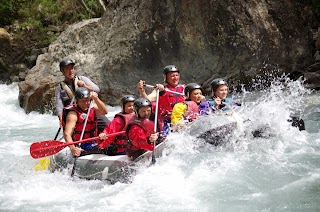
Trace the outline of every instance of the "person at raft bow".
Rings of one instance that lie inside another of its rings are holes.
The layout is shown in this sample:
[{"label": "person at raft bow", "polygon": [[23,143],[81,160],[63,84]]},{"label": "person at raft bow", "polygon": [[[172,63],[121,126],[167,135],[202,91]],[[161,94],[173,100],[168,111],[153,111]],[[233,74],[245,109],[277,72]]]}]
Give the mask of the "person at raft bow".
[{"label": "person at raft bow", "polygon": [[160,136],[154,132],[154,122],[148,119],[151,117],[152,109],[152,105],[150,101],[146,98],[140,98],[134,101],[134,107],[136,116],[129,124],[126,131],[128,138],[128,143],[126,151],[128,157],[130,157],[134,160],[142,154],[147,150],[152,151],[153,149],[153,142],[156,142]]},{"label": "person at raft bow", "polygon": [[207,110],[203,108],[210,108],[210,112],[208,109],[207,113],[219,111],[219,110],[226,111],[238,106],[241,106],[241,104],[235,102],[229,97],[228,96],[229,90],[227,82],[223,79],[222,78],[218,78],[213,80],[212,79],[211,86],[211,98],[206,102],[199,107],[203,109],[203,111]]},{"label": "person at raft bow", "polygon": [[[85,123],[86,119],[88,119],[84,130],[83,139],[89,138],[97,136],[97,115],[104,115],[108,113],[107,109],[104,103],[98,98],[98,94],[95,92],[90,92],[89,88],[81,87],[76,90],[75,95],[77,105],[70,105],[65,111],[63,119],[65,119],[64,134],[64,138],[67,143],[72,143],[72,142],[80,140],[81,136]],[[69,145],[70,150],[74,156],[80,156],[88,154],[97,153],[102,153],[98,147],[96,140],[91,142],[81,143],[81,146]],[[94,100],[93,108],[89,108],[90,104],[90,100]],[[87,113],[90,109],[89,114]]]},{"label": "person at raft bow", "polygon": [[116,114],[112,121],[110,122],[99,136],[100,140],[103,140],[103,142],[99,142],[99,148],[104,149],[106,148],[106,153],[111,156],[114,155],[119,155],[126,154],[125,149],[127,145],[127,139],[126,135],[110,136],[107,135],[109,134],[119,132],[126,129],[127,126],[130,121],[131,120],[135,117],[134,106],[135,97],[132,95],[126,95],[121,99],[121,103],[122,111]]},{"label": "person at raft bow", "polygon": [[191,83],[186,86],[184,91],[186,99],[184,102],[177,103],[173,108],[172,114],[171,117],[171,121],[173,128],[173,129],[178,130],[183,127],[185,122],[190,122],[194,120],[200,116],[198,115],[203,115],[207,113],[207,109],[206,107],[204,112],[199,106],[203,104],[207,105],[208,103],[205,99],[205,98],[202,94],[202,88],[199,84],[195,83]]},{"label": "person at raft bow", "polygon": [[[70,104],[73,104],[75,99],[75,91],[80,87],[84,87],[97,93],[101,92],[100,91],[99,87],[94,83],[87,77],[83,76],[76,76],[74,67],[76,63],[72,59],[66,58],[60,62],[59,66],[60,70],[64,76],[64,81],[60,82],[56,87],[55,94],[56,110],[59,120],[61,127],[63,124],[63,118],[62,120],[63,113],[63,109]],[[102,131],[109,122],[110,122],[105,115],[97,115],[98,123],[98,132]]]},{"label": "person at raft bow", "polygon": [[180,77],[180,72],[178,68],[174,65],[168,65],[163,69],[164,80],[167,84],[165,86],[161,84],[156,84],[156,88],[148,95],[146,93],[144,87],[145,81],[140,80],[138,84],[138,89],[140,93],[140,97],[148,98],[152,102],[156,102],[156,93],[157,93],[156,89],[160,89],[159,98],[159,108],[158,112],[159,116],[159,124],[164,135],[165,135],[169,132],[171,120],[171,113],[173,108],[175,104],[181,102],[185,100],[184,96],[168,92],[170,91],[177,92],[183,94],[184,89],[184,85],[179,85]]}]

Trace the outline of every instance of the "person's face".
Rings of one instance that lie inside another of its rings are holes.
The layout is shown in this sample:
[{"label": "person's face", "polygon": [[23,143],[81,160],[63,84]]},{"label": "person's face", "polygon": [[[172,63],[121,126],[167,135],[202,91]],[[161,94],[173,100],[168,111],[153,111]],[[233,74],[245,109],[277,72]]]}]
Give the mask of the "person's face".
[{"label": "person's face", "polygon": [[74,79],[75,75],[74,65],[70,64],[64,67],[62,73],[63,71],[63,75],[64,75],[66,80],[68,81],[72,81]]},{"label": "person's face", "polygon": [[190,97],[190,100],[196,102],[198,105],[201,101],[202,97],[202,91],[199,89],[195,89],[191,91],[190,95],[189,99]]},{"label": "person's face", "polygon": [[147,106],[143,106],[145,107],[141,107],[138,112],[140,118],[147,119],[149,119],[151,114],[151,107]]},{"label": "person's face", "polygon": [[214,93],[215,96],[218,97],[223,100],[226,99],[226,98],[228,94],[229,89],[228,88],[226,85],[220,85],[216,90]]},{"label": "person's face", "polygon": [[134,113],[134,102],[126,102],[124,105],[124,113],[128,114],[133,113]]},{"label": "person's face", "polygon": [[86,111],[88,110],[90,103],[90,97],[86,98],[80,99],[77,99],[77,103],[78,107],[80,107],[81,110]]},{"label": "person's face", "polygon": [[180,76],[179,72],[169,72],[166,76],[166,80],[167,84],[168,84],[173,87],[176,87],[179,83]]}]

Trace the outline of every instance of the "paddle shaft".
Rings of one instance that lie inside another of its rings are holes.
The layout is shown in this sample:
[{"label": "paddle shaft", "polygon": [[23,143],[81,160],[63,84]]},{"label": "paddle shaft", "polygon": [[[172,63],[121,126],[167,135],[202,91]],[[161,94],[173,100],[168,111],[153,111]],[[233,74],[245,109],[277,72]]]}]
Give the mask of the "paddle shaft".
[{"label": "paddle shaft", "polygon": [[[179,92],[172,91],[166,88],[164,90],[167,92],[182,96],[184,96],[184,94]],[[151,88],[156,88],[156,86],[146,84],[143,86]]]},{"label": "paddle shaft", "polygon": [[[85,130],[87,123],[91,108],[93,107],[93,101],[91,98],[90,103],[90,104],[88,109],[86,118],[84,124],[81,134],[80,139],[81,141],[84,135]],[[71,172],[71,176],[75,175],[74,174],[76,162],[77,157],[76,156],[74,162],[73,167]]]},{"label": "paddle shaft", "polygon": [[[154,133],[158,132],[157,131],[157,125],[158,113],[159,97],[159,89],[157,89],[156,100],[155,113],[154,128]],[[154,164],[156,162],[155,157],[155,151],[156,145],[156,141],[153,142],[153,146],[152,157],[151,164]]]},{"label": "paddle shaft", "polygon": [[55,136],[54,140],[56,140],[61,130],[61,126],[60,126]]}]

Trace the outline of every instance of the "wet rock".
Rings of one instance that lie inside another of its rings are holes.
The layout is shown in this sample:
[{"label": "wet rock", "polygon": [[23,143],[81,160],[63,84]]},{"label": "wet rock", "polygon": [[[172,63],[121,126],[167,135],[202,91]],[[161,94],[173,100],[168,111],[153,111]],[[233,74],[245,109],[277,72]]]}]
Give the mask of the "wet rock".
[{"label": "wet rock", "polygon": [[26,58],[27,62],[28,68],[31,68],[36,65],[36,61],[39,55],[42,54],[46,53],[47,52],[47,48],[43,48],[39,49],[32,49],[30,55]]},{"label": "wet rock", "polygon": [[19,82],[20,81],[18,76],[12,76],[11,79],[12,82]]},{"label": "wet rock", "polygon": [[[39,55],[36,64],[28,73],[24,81],[20,85],[20,104],[28,112],[35,110],[43,112],[45,108],[54,105],[54,85],[63,79],[58,67],[59,61],[65,57],[73,58],[76,62],[76,69],[78,74],[87,76],[100,86],[102,100],[111,105],[118,104],[120,98],[123,94],[136,93],[136,83],[142,78],[149,84],[159,83],[163,81],[162,71],[163,67],[169,64],[176,64],[180,70],[182,82],[198,82],[208,88],[210,80],[216,77],[223,77],[232,82],[243,83],[248,83],[259,74],[265,74],[266,80],[275,69],[279,72],[304,73],[304,68],[314,63],[315,43],[312,33],[315,20],[309,1],[284,0],[284,1],[271,0],[267,2],[263,0],[247,1],[238,0],[188,1],[179,1],[169,0],[164,2],[156,0],[149,1],[145,0],[139,1],[124,0],[109,2],[107,10],[101,19],[88,20],[69,26],[49,48],[47,53]],[[43,101],[35,103],[39,98]]]},{"label": "wet rock", "polygon": [[0,47],[1,49],[7,47],[9,47],[11,44],[13,38],[12,37],[4,28],[0,28]]},{"label": "wet rock", "polygon": [[20,72],[18,76],[19,80],[20,81],[24,81],[26,76],[26,72]]},{"label": "wet rock", "polygon": [[10,55],[11,49],[12,36],[3,28],[0,28],[0,76],[1,82],[7,82],[7,79],[9,79],[11,71],[12,65],[11,67],[10,56],[7,55],[9,54]]}]

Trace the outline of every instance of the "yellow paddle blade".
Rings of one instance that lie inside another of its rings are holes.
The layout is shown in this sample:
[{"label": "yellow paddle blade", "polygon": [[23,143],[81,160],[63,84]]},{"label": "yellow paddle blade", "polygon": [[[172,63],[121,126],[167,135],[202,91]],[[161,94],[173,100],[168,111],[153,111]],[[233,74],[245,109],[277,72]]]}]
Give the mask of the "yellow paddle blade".
[{"label": "yellow paddle blade", "polygon": [[35,171],[40,171],[47,170],[50,164],[50,158],[48,157],[49,158],[40,159],[39,162],[34,168]]}]

